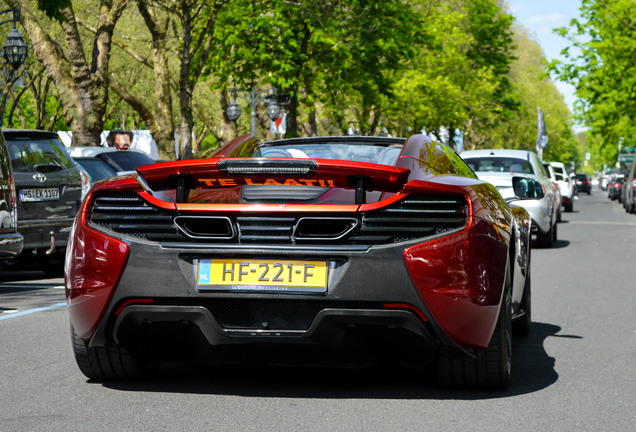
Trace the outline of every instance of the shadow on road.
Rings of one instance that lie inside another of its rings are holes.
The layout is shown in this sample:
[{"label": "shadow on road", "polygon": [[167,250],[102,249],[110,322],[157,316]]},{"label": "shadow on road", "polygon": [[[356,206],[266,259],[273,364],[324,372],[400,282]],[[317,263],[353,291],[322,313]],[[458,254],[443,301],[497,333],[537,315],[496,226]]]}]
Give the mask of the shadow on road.
[{"label": "shadow on road", "polygon": [[[552,247],[547,249],[559,249],[560,249],[568,247],[570,245],[570,241],[561,239],[559,239],[553,243]],[[535,249],[545,249],[547,248],[541,248],[538,244],[536,240],[532,240],[532,248]]]},{"label": "shadow on road", "polygon": [[360,369],[292,367],[213,365],[193,364],[174,364],[162,368],[158,375],[147,381],[132,383],[107,382],[102,384],[106,387],[122,391],[142,391],[228,395],[265,398],[325,398],[329,399],[348,398],[403,399],[454,399],[471,400],[508,397],[540,391],[558,381],[558,375],[554,369],[555,359],[549,356],[544,347],[546,339],[553,336],[581,338],[577,336],[567,336],[557,335],[561,328],[555,325],[542,323],[533,323],[530,334],[523,338],[515,338],[513,344],[513,376],[507,391],[497,392],[447,390],[438,386],[432,373],[405,367],[385,366]]},{"label": "shadow on road", "polygon": [[40,271],[2,271],[0,274],[0,294],[28,291],[33,291],[47,289],[57,287],[64,284],[63,278],[53,278]]}]

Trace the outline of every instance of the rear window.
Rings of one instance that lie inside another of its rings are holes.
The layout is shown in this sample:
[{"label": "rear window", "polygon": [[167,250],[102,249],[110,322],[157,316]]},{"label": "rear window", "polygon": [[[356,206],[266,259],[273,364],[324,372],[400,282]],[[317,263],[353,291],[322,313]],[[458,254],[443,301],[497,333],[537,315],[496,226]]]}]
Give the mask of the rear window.
[{"label": "rear window", "polygon": [[12,163],[13,170],[19,172],[49,172],[62,170],[74,167],[75,163],[64,148],[62,143],[56,138],[33,139],[19,137],[6,141]]},{"label": "rear window", "polygon": [[582,180],[588,180],[587,175],[583,173],[577,173],[576,175],[577,179]]},{"label": "rear window", "polygon": [[303,144],[295,143],[287,145],[263,146],[260,149],[260,156],[267,157],[308,158],[328,159],[377,163],[388,165],[394,165],[398,158],[403,145],[397,145],[391,146],[356,144],[348,143],[344,144],[340,143],[331,144],[327,143],[313,144]]},{"label": "rear window", "polygon": [[526,160],[517,158],[499,157],[476,157],[470,158],[464,158],[464,160],[474,172],[512,172],[528,174],[535,174],[531,164]]},{"label": "rear window", "polygon": [[558,166],[552,166],[552,168],[556,174],[560,174],[563,175],[564,173],[564,171],[562,167]]}]

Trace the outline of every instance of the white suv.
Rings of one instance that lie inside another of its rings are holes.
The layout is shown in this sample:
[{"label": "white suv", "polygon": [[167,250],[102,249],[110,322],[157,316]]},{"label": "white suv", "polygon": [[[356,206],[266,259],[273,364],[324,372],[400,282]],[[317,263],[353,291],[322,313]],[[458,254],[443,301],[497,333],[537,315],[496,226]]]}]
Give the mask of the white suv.
[{"label": "white suv", "polygon": [[570,177],[567,173],[564,163],[560,162],[548,162],[553,169],[556,181],[558,183],[563,203],[563,207],[566,212],[573,212],[573,204],[576,194],[576,185],[571,181]]}]

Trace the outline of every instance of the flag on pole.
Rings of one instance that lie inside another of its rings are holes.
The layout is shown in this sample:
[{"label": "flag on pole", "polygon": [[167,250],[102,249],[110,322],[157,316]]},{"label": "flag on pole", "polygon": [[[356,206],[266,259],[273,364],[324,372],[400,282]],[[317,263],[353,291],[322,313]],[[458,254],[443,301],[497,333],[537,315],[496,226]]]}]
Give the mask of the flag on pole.
[{"label": "flag on pole", "polygon": [[270,130],[272,133],[279,134],[285,134],[286,132],[286,113],[281,113],[279,117],[274,120],[271,121],[270,126]]},{"label": "flag on pole", "polygon": [[539,156],[542,160],[542,151],[547,147],[548,141],[548,135],[546,127],[543,113],[540,107],[538,107],[538,134],[536,144],[536,149]]}]

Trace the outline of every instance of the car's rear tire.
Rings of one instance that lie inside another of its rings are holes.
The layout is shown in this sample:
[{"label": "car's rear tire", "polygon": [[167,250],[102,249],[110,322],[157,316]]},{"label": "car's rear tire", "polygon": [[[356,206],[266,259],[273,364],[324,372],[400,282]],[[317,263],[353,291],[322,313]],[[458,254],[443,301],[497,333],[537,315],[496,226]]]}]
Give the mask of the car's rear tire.
[{"label": "car's rear tire", "polygon": [[53,254],[46,256],[40,258],[40,262],[39,264],[42,271],[46,274],[51,277],[59,277],[64,275],[64,261],[65,257],[63,252],[57,252]]},{"label": "car's rear tire", "polygon": [[487,348],[476,352],[474,358],[464,354],[459,354],[445,348],[441,349],[437,359],[438,382],[445,387],[467,389],[492,390],[502,390],[506,388],[511,376],[512,321],[511,316],[511,281],[509,269],[506,270],[506,282],[501,307],[494,332]]},{"label": "car's rear tire", "polygon": [[569,213],[569,212],[573,212],[573,203],[570,202],[565,204],[565,211]]},{"label": "car's rear tire", "polygon": [[71,324],[72,346],[74,355],[80,371],[89,379],[100,381],[117,380],[136,380],[145,378],[148,374],[148,367],[136,356],[115,344],[109,347],[90,347],[88,343],[79,337]]},{"label": "car's rear tire", "polygon": [[555,237],[553,231],[557,225],[551,225],[551,227],[548,231],[544,233],[539,230],[537,233],[537,242],[539,247],[544,248],[550,248],[553,246],[554,238]]}]

